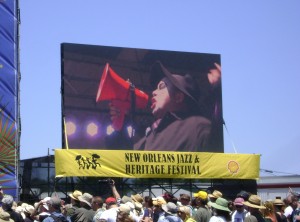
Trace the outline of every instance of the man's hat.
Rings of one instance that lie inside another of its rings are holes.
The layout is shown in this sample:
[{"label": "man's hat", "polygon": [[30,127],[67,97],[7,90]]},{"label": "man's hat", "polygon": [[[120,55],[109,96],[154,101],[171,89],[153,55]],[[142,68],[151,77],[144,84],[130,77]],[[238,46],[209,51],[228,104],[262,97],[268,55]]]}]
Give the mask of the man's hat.
[{"label": "man's hat", "polygon": [[167,204],[163,204],[162,207],[163,210],[167,213],[171,215],[176,215],[177,213],[177,206],[172,202],[168,202]]},{"label": "man's hat", "polygon": [[151,71],[151,75],[156,77],[155,78],[156,83],[158,78],[157,76],[159,76],[160,80],[164,77],[168,77],[167,78],[172,84],[174,86],[182,92],[192,100],[195,104],[200,106],[199,99],[199,90],[196,81],[191,75],[187,74],[184,75],[174,74],[169,71],[163,66],[161,62],[157,61],[152,67]]},{"label": "man's hat", "polygon": [[261,198],[259,196],[255,195],[251,195],[248,200],[248,201],[243,202],[244,205],[254,208],[262,209],[266,209],[265,207],[261,205]]},{"label": "man's hat", "polygon": [[112,197],[108,197],[105,201],[106,204],[116,204],[117,202],[116,198]]},{"label": "man's hat", "polygon": [[85,203],[91,207],[91,205],[93,197],[92,195],[88,193],[84,193],[83,195],[78,197],[78,198],[80,202],[84,202]]}]

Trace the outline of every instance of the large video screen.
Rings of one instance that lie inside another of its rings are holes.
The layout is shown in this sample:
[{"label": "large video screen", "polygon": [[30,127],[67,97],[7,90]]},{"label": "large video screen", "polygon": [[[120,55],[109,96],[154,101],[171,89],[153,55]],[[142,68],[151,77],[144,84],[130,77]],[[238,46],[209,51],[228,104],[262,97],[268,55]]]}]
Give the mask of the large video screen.
[{"label": "large video screen", "polygon": [[64,43],[61,45],[62,85],[62,148],[78,149],[127,150],[206,152],[224,152],[222,106],[221,73],[221,59],[219,54],[144,49]]}]

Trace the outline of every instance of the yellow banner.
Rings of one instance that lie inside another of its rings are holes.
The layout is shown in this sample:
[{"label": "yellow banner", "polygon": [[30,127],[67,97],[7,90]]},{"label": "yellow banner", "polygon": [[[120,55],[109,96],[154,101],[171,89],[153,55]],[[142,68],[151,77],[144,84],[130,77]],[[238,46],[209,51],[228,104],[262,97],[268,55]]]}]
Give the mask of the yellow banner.
[{"label": "yellow banner", "polygon": [[56,177],[82,176],[91,177],[113,177],[136,178],[171,178],[194,179],[206,178],[213,179],[259,179],[260,154],[234,154],[216,153],[194,152],[175,152],[153,151],[137,151],[115,150],[95,150],[57,149],[55,152],[55,165]]}]

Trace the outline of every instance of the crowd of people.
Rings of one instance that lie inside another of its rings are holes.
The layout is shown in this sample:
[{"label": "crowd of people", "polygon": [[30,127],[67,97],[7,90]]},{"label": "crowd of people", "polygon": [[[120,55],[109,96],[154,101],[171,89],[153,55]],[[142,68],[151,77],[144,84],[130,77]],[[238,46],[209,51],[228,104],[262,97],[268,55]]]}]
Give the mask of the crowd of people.
[{"label": "crowd of people", "polygon": [[57,196],[47,197],[31,205],[29,203],[15,202],[12,196],[4,194],[0,189],[1,206],[0,211],[0,222],[300,222],[300,209],[299,194],[291,191],[283,198],[277,197],[273,200],[268,200],[263,202],[259,196],[245,191],[240,191],[232,201],[223,196],[222,192],[215,190],[211,193],[201,190],[191,196],[185,193],[180,194],[178,198],[168,191],[161,196],[153,197],[136,194],[129,196],[125,195],[121,197],[116,188],[114,181],[112,179],[110,185],[112,193],[110,197],[104,198],[86,193],[76,190],[69,195],[70,203],[67,203]]}]

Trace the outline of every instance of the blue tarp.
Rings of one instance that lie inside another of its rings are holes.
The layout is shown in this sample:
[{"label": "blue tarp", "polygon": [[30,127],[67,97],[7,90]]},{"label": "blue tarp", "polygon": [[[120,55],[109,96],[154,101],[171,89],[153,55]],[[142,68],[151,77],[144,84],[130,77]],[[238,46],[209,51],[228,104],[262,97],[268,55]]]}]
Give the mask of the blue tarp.
[{"label": "blue tarp", "polygon": [[17,32],[18,28],[17,7],[17,0],[5,0],[7,1],[0,0],[0,183],[5,193],[17,196],[18,188],[17,190],[16,163],[17,163],[16,158],[18,158],[17,151],[17,147],[18,135],[17,131],[18,109],[18,62]]}]

